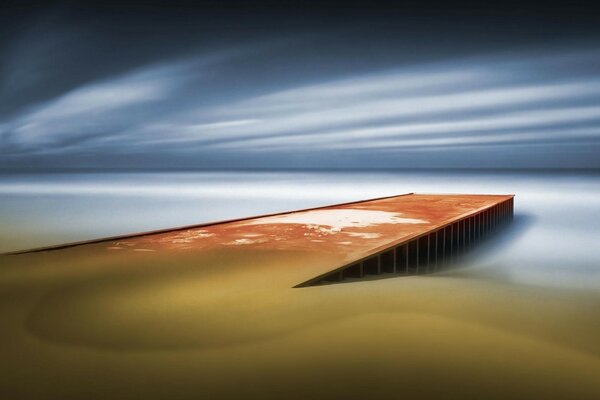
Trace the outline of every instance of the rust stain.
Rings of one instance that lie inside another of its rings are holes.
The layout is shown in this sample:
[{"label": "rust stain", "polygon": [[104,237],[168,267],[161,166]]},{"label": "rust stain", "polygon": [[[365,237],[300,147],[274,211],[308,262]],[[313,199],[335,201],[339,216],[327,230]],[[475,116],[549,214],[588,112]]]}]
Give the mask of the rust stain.
[{"label": "rust stain", "polygon": [[204,226],[196,228],[160,233],[107,243],[106,251],[124,250],[129,251],[150,250],[164,252],[206,249],[227,249],[231,247],[253,249],[286,250],[296,250],[334,255],[342,262],[360,258],[373,251],[403,242],[441,227],[451,222],[495,205],[514,196],[510,195],[456,195],[411,194],[387,198],[332,206]]}]

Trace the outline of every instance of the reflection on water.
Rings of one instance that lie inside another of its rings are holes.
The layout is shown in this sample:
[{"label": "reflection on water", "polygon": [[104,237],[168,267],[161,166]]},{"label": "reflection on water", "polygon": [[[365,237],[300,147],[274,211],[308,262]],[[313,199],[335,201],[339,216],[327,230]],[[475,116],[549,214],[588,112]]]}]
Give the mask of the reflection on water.
[{"label": "reflection on water", "polygon": [[469,275],[543,286],[600,288],[600,176],[593,174],[491,173],[391,172],[233,172],[212,172],[132,173],[0,175],[0,252],[71,241],[227,219],[411,192],[440,193],[481,193],[516,194],[515,223],[494,245],[479,251],[470,259]]}]

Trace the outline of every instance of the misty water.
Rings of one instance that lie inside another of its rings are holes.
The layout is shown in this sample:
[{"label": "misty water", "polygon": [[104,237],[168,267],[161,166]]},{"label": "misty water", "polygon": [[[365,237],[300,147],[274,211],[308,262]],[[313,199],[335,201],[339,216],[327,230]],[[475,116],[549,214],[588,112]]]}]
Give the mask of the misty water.
[{"label": "misty water", "polygon": [[600,175],[594,173],[534,172],[347,171],[343,172],[319,171],[228,171],[198,172],[6,174],[0,176],[0,248],[3,252],[129,233],[195,224],[412,192],[431,193],[470,193],[515,194],[515,220],[511,227],[489,245],[478,250],[466,260],[461,273],[535,286],[592,289],[600,289]]}]

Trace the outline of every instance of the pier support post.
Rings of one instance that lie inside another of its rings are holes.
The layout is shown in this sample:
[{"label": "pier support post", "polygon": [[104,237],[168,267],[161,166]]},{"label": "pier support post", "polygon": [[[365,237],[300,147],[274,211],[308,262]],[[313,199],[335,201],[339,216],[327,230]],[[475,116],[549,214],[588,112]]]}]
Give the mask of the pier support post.
[{"label": "pier support post", "polygon": [[427,251],[425,257],[425,272],[429,272],[429,264],[431,264],[431,235],[427,235]]},{"label": "pier support post", "polygon": [[473,244],[473,233],[474,219],[475,218],[471,217],[468,219],[469,225],[468,234],[468,242],[470,248]]},{"label": "pier support post", "polygon": [[416,272],[418,275],[420,271],[419,246],[420,248],[418,238],[416,241],[415,239],[416,248],[415,252],[416,256]]},{"label": "pier support post", "polygon": [[408,243],[403,246],[404,257],[405,265],[405,272],[408,276],[409,272],[409,245]]},{"label": "pier support post", "polygon": [[453,256],[454,238],[454,224],[451,224],[450,227],[450,238],[449,242],[450,244],[449,249],[449,253],[448,255],[451,260]]},{"label": "pier support post", "polygon": [[441,248],[442,260],[442,264],[443,266],[446,262],[446,254],[445,256],[446,250],[446,232],[447,228],[443,228],[442,231],[442,241]]},{"label": "pier support post", "polygon": [[461,254],[464,254],[466,251],[466,247],[467,227],[467,222],[466,218],[462,220],[462,245],[461,243],[462,249]]},{"label": "pier support post", "polygon": [[435,263],[434,261],[433,267],[434,271],[437,270],[438,266],[438,237],[439,231],[437,231],[433,233],[434,237],[434,241],[433,250],[434,257]]}]

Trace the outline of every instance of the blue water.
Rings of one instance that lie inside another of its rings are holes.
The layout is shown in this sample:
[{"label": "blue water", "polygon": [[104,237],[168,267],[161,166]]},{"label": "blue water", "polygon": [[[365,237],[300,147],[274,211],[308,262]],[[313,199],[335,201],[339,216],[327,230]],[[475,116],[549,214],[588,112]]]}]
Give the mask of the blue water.
[{"label": "blue water", "polygon": [[412,172],[351,171],[347,172],[245,172],[222,171],[216,172],[9,174],[0,175],[0,252],[122,234],[221,220],[410,192],[439,193],[516,193],[515,225],[496,245],[479,252],[469,263],[472,276],[493,277],[511,282],[547,286],[600,289],[600,175],[591,173],[473,172],[444,172],[434,171]]}]

